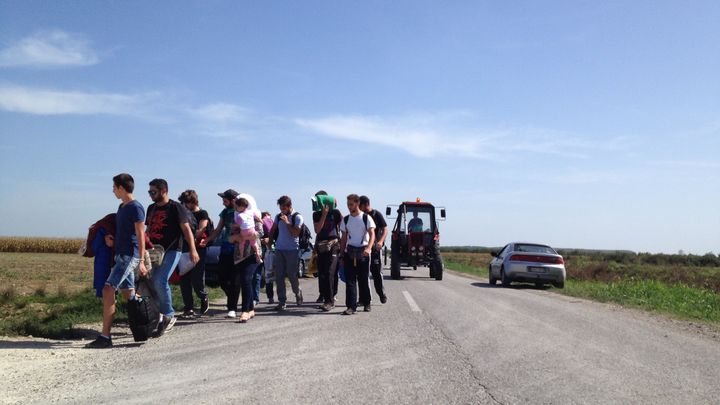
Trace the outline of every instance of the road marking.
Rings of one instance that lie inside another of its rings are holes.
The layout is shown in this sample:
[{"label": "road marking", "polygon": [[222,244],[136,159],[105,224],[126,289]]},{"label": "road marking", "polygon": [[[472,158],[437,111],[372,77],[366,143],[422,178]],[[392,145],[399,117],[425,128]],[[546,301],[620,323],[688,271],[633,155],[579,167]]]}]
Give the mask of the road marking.
[{"label": "road marking", "polygon": [[421,310],[408,291],[402,291],[403,294],[409,305],[414,312],[421,312]]}]

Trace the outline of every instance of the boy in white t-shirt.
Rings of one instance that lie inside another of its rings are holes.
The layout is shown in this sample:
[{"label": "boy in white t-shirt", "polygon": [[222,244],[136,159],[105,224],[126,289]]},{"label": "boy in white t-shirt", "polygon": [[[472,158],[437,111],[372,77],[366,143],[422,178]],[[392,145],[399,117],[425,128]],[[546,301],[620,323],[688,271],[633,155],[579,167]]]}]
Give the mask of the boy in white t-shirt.
[{"label": "boy in white t-shirt", "polygon": [[[350,214],[344,218],[340,225],[340,229],[342,233],[341,250],[344,254],[344,264],[346,284],[346,310],[341,314],[350,316],[356,312],[358,302],[364,306],[364,312],[371,312],[371,297],[368,280],[370,268],[370,256],[375,237],[374,229],[375,225],[373,218],[359,210],[359,195],[352,194],[347,197],[347,204]],[[360,296],[358,300],[358,285]]]}]

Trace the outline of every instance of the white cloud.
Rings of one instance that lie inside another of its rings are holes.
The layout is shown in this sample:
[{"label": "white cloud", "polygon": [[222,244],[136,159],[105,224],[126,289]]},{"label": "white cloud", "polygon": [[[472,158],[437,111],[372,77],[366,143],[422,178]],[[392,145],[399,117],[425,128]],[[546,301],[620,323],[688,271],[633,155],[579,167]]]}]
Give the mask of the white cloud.
[{"label": "white cloud", "polygon": [[248,109],[238,105],[226,103],[213,103],[201,107],[188,110],[190,114],[196,121],[197,132],[202,135],[225,138],[236,138],[241,139],[247,137],[245,126],[252,111]]},{"label": "white cloud", "polygon": [[237,122],[244,121],[247,117],[249,113],[249,110],[243,107],[237,105],[225,103],[214,103],[198,108],[190,110],[192,114],[199,118],[210,122],[223,123]]},{"label": "white cloud", "polygon": [[424,125],[417,119],[407,119],[389,120],[376,117],[352,116],[334,116],[317,119],[299,119],[295,122],[302,127],[333,138],[356,141],[398,148],[419,157],[429,157],[452,154],[474,157],[482,157],[483,145],[488,139],[481,137],[450,136],[441,131]]},{"label": "white cloud", "polygon": [[425,158],[440,156],[451,156],[490,159],[506,157],[508,153],[531,153],[553,155],[569,158],[586,158],[591,151],[601,149],[605,150],[616,149],[621,141],[617,139],[602,144],[570,137],[556,131],[525,127],[508,128],[504,127],[488,128],[475,124],[471,113],[459,113],[429,114],[421,116],[380,117],[352,115],[344,116],[332,116],[314,119],[296,119],[295,123],[308,130],[333,138],[374,144],[401,149],[415,156]]},{"label": "white cloud", "polygon": [[73,91],[63,91],[23,87],[19,86],[0,86],[0,109],[8,111],[40,115],[58,115],[67,114],[82,115],[103,114],[141,116],[148,113],[148,104],[158,96],[150,93],[140,94],[93,93]]},{"label": "white cloud", "polygon": [[28,37],[22,39],[0,51],[0,67],[33,67],[46,68],[72,66],[85,66],[97,64],[99,59],[85,38],[81,36],[68,33],[58,30],[40,31]]}]

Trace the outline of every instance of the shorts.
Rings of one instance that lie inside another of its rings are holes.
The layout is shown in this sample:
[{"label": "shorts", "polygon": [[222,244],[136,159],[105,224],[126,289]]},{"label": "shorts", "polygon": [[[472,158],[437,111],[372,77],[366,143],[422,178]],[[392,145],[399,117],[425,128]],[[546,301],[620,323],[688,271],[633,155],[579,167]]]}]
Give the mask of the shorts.
[{"label": "shorts", "polygon": [[105,283],[107,285],[112,286],[115,290],[124,289],[134,289],[134,274],[135,270],[139,265],[140,259],[135,257],[124,255],[115,255],[115,263]]}]

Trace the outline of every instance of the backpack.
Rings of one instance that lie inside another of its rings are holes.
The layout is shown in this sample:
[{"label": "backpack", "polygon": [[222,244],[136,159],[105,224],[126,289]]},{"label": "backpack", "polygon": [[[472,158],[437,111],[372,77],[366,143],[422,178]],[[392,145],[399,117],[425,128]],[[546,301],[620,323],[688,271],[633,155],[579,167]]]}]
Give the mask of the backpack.
[{"label": "backpack", "polygon": [[[312,237],[310,230],[304,222],[301,227],[299,237],[298,235],[299,243],[299,250],[308,250],[312,249],[312,244],[310,241]],[[271,239],[277,240],[279,233],[278,225],[276,227]],[[300,213],[296,212],[291,215],[290,223],[294,225],[296,216]],[[276,217],[276,223],[279,223],[280,213]]]},{"label": "backpack", "polygon": [[[368,220],[368,215],[367,213],[363,213],[363,222],[365,226],[366,232],[368,229],[368,224],[367,226]],[[351,215],[346,215],[343,220],[347,231],[347,226],[350,216]]]},{"label": "backpack", "polygon": [[[157,327],[160,317],[159,311],[151,295],[145,296],[127,302],[127,306],[128,322],[135,342],[147,341]],[[145,280],[139,280],[137,284],[144,283],[150,284]]]}]

